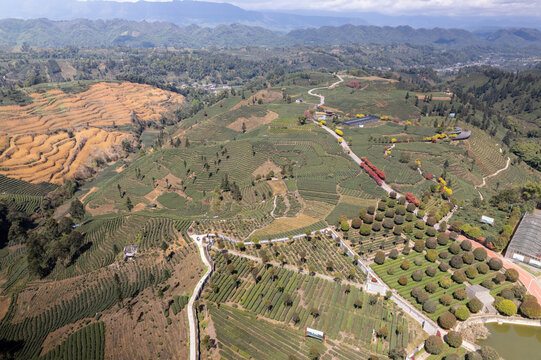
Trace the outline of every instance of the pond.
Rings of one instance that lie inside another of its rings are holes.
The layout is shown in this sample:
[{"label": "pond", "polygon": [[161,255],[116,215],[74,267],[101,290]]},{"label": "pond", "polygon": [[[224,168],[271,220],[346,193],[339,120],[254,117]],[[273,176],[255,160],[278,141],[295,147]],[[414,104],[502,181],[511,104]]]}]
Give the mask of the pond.
[{"label": "pond", "polygon": [[541,359],[541,327],[507,324],[498,325],[497,323],[490,323],[485,325],[490,332],[490,336],[485,340],[477,341],[481,345],[487,345],[497,350],[500,355],[506,360]]}]

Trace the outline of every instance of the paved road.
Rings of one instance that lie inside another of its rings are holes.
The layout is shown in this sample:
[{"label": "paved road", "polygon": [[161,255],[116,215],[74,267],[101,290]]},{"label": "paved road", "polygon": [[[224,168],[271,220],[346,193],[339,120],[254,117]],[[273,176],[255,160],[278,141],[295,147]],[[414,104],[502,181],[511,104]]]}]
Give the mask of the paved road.
[{"label": "paved road", "polygon": [[198,360],[198,349],[199,345],[198,336],[198,324],[196,318],[196,314],[193,307],[195,302],[199,297],[203,287],[213,270],[213,268],[206,254],[206,250],[205,246],[202,242],[204,235],[197,235],[192,237],[198,247],[201,258],[207,269],[207,270],[203,277],[199,280],[189,301],[188,306],[188,316],[190,336],[190,360]]},{"label": "paved road", "polygon": [[[324,89],[330,89],[334,87],[338,84],[344,81],[340,75],[336,75],[340,80],[327,87],[321,87],[312,89],[308,91],[309,94],[320,98],[319,106],[324,105],[325,101],[325,97],[322,95],[314,93],[314,91]],[[362,160],[354,153],[348,145],[346,141],[342,141],[341,146],[355,162],[359,167],[362,163]],[[324,125],[320,126],[338,140],[342,138],[333,130]],[[393,191],[396,192],[398,196],[403,196],[399,193],[392,189],[389,185],[383,182],[381,186],[383,190],[385,190],[388,194]],[[317,120],[311,119],[314,123],[318,124]]]},{"label": "paved road", "polygon": [[[522,268],[511,261],[507,259],[500,254],[493,251],[487,248],[481,244],[475,241],[471,241],[473,247],[481,247],[485,249],[490,257],[495,257],[500,259],[503,263],[504,268],[509,269],[515,269],[519,274],[519,279],[523,285],[527,288],[530,293],[537,298],[538,302],[541,302],[541,286],[537,280],[536,277],[531,274]],[[470,240],[465,237],[459,234],[459,241]]]}]

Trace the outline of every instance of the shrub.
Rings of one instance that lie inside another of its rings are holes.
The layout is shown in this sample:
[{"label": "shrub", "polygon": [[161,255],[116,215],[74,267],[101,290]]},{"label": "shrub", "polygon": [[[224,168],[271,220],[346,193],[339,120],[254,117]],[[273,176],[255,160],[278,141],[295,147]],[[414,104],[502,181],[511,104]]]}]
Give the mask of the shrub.
[{"label": "shrub", "polygon": [[467,320],[469,318],[470,314],[470,312],[466,305],[461,305],[455,309],[454,314],[458,320],[463,321]]},{"label": "shrub", "polygon": [[395,210],[391,208],[390,208],[385,211],[385,217],[389,218],[393,218],[395,215]]},{"label": "shrub", "polygon": [[450,346],[454,348],[459,348],[462,344],[463,340],[461,334],[457,332],[453,331],[449,331],[445,337],[445,342]]},{"label": "shrub", "polygon": [[395,268],[393,267],[389,267],[387,270],[387,274],[392,275],[394,275],[395,271]]},{"label": "shrub", "polygon": [[511,282],[514,282],[518,280],[519,276],[518,271],[514,269],[507,269],[505,272],[506,279]]},{"label": "shrub", "polygon": [[413,280],[418,282],[422,280],[423,278],[423,274],[422,270],[418,269],[414,271],[411,276]]},{"label": "shrub", "polygon": [[382,251],[378,251],[375,256],[375,260],[374,260],[376,264],[380,265],[384,264],[385,260],[385,253]]},{"label": "shrub", "polygon": [[378,337],[383,338],[387,338],[389,334],[389,331],[387,327],[386,326],[382,326],[382,327],[378,329],[377,334]]},{"label": "shrub", "polygon": [[398,283],[403,286],[407,285],[408,281],[408,278],[404,275],[403,275],[398,278]]},{"label": "shrub", "polygon": [[438,256],[437,251],[432,249],[431,249],[429,250],[428,250],[425,256],[427,260],[431,262],[435,262]]},{"label": "shrub", "polygon": [[427,249],[436,249],[437,245],[437,241],[436,238],[431,237],[426,240],[426,244],[425,245]]},{"label": "shrub", "polygon": [[460,245],[461,248],[465,251],[470,251],[472,248],[472,244],[470,240],[464,240]]},{"label": "shrub", "polygon": [[505,282],[506,278],[505,274],[498,272],[498,274],[497,272],[493,278],[494,283],[499,284]]},{"label": "shrub", "polygon": [[516,284],[513,286],[513,290],[515,294],[515,298],[520,299],[521,299],[524,301],[526,301],[525,295],[526,293],[526,289],[520,284]]},{"label": "shrub", "polygon": [[485,249],[481,247],[479,247],[475,249],[474,248],[473,252],[475,259],[479,261],[485,261],[487,256],[487,253]]},{"label": "shrub", "polygon": [[423,310],[426,312],[431,314],[435,312],[437,308],[437,305],[433,300],[429,299],[423,302]]},{"label": "shrub", "polygon": [[458,300],[462,300],[466,299],[467,295],[467,293],[465,289],[461,288],[456,290],[453,293],[454,298]]},{"label": "shrub", "polygon": [[452,267],[456,269],[460,269],[463,265],[464,263],[462,257],[459,255],[453,255],[451,258],[449,263]]},{"label": "shrub", "polygon": [[450,278],[446,276],[445,276],[441,278],[440,277],[439,283],[440,287],[442,287],[443,289],[447,289],[452,286],[452,282]]},{"label": "shrub", "polygon": [[444,359],[442,360],[461,360],[461,357],[458,355],[454,353],[450,353],[452,354],[445,355]]},{"label": "shrub", "polygon": [[430,266],[426,268],[425,272],[428,276],[432,277],[436,275],[437,271],[437,270],[434,266]]},{"label": "shrub", "polygon": [[363,217],[363,222],[366,224],[372,224],[374,219],[375,218],[371,215],[368,214]]},{"label": "shrub", "polygon": [[474,297],[469,301],[467,305],[470,312],[475,313],[476,313],[482,310],[483,306],[483,304],[478,298]]},{"label": "shrub", "polygon": [[382,221],[384,217],[384,214],[382,213],[377,213],[375,216],[375,220],[378,221]]},{"label": "shrub", "polygon": [[411,294],[416,300],[420,294],[423,293],[423,289],[422,288],[418,286],[414,286],[411,291]]},{"label": "shrub", "polygon": [[437,232],[437,230],[433,227],[429,227],[428,229],[427,227],[426,234],[431,237],[432,237],[436,236]]},{"label": "shrub", "polygon": [[533,319],[540,319],[541,317],[541,305],[535,300],[530,300],[526,301],[523,301],[523,302],[520,307],[520,312],[525,316],[528,318]]},{"label": "shrub", "polygon": [[394,259],[396,259],[398,256],[398,250],[396,249],[392,249],[389,254],[389,258]]},{"label": "shrub", "polygon": [[440,250],[439,257],[441,259],[447,259],[449,255],[449,252],[446,250],[442,250],[441,252]]},{"label": "shrub", "polygon": [[503,289],[500,293],[499,295],[505,299],[512,300],[515,298],[513,290],[509,289]]},{"label": "shrub", "polygon": [[443,294],[439,299],[440,303],[443,305],[448,306],[452,303],[453,299],[449,294]]},{"label": "shrub", "polygon": [[418,240],[414,242],[416,243],[415,244],[413,248],[416,252],[420,253],[423,252],[423,251],[425,247],[425,242],[422,240]]},{"label": "shrub", "polygon": [[444,344],[440,337],[435,335],[430,335],[425,341],[424,347],[427,352],[434,355],[439,355],[443,350]]},{"label": "shrub", "polygon": [[449,235],[446,233],[442,232],[438,234],[437,239],[438,244],[444,246],[448,244],[449,240]]},{"label": "shrub", "polygon": [[352,220],[351,227],[355,229],[359,229],[362,225],[362,220],[359,218],[355,218]]},{"label": "shrub", "polygon": [[392,219],[387,218],[385,219],[384,219],[382,224],[384,228],[389,229],[393,229],[394,225]]},{"label": "shrub", "polygon": [[463,262],[467,264],[472,264],[474,260],[474,256],[472,252],[465,252],[462,256]]},{"label": "shrub", "polygon": [[517,307],[514,303],[513,301],[506,299],[502,299],[502,300],[495,302],[495,307],[497,311],[506,316],[512,316],[516,314],[517,312]]},{"label": "shrub", "polygon": [[396,225],[393,230],[393,234],[396,235],[401,235],[403,231],[402,226],[400,225]]},{"label": "shrub", "polygon": [[411,263],[408,259],[404,259],[401,264],[401,266],[400,266],[402,270],[408,270],[410,268],[411,264]]},{"label": "shrub", "polygon": [[448,271],[450,267],[447,263],[443,262],[441,262],[438,267],[442,272],[446,272]]},{"label": "shrub", "polygon": [[488,262],[488,264],[491,270],[497,271],[501,269],[503,266],[503,264],[501,260],[497,258],[491,258]]},{"label": "shrub", "polygon": [[434,293],[438,290],[438,285],[434,282],[430,282],[425,285],[425,290],[429,293],[433,294]]},{"label": "shrub", "polygon": [[422,291],[417,297],[417,302],[420,304],[422,304],[429,299],[429,294],[424,291]]},{"label": "shrub", "polygon": [[492,280],[488,279],[486,279],[482,281],[481,286],[482,286],[488,289],[492,289],[495,285],[495,284]]},{"label": "shrub", "polygon": [[368,225],[365,224],[361,226],[359,231],[361,235],[366,236],[370,235],[371,233],[371,227]]},{"label": "shrub", "polygon": [[372,223],[372,230],[376,232],[379,232],[381,229],[381,223],[377,222],[376,221],[373,225]]},{"label": "shrub", "polygon": [[470,279],[473,279],[478,276],[478,271],[476,267],[474,266],[469,266],[466,270],[465,272],[467,277]]},{"label": "shrub", "polygon": [[500,360],[500,357],[496,350],[488,346],[483,346],[480,351],[481,359],[484,360]]},{"label": "shrub", "polygon": [[467,279],[465,272],[462,270],[457,270],[453,273],[452,277],[453,281],[454,281],[459,284],[460,284],[464,283]]},{"label": "shrub", "polygon": [[455,326],[456,322],[456,316],[448,311],[443,312],[438,319],[438,324],[443,328],[447,330],[452,328]]},{"label": "shrub", "polygon": [[460,251],[460,246],[456,243],[452,243],[449,247],[449,252],[451,252],[453,254],[458,254]]},{"label": "shrub", "polygon": [[481,274],[486,274],[489,270],[489,266],[485,263],[480,263],[477,267],[478,272]]}]

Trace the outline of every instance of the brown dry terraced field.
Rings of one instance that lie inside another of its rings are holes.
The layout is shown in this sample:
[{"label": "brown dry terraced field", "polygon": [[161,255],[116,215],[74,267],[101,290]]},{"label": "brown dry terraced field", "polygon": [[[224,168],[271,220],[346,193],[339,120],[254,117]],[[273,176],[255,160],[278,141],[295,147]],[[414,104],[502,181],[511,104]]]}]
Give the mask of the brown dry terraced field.
[{"label": "brown dry terraced field", "polygon": [[3,125],[0,131],[0,141],[5,144],[0,159],[0,174],[32,182],[46,181],[60,184],[64,177],[73,177],[82,166],[86,164],[89,158],[97,156],[108,159],[114,158],[119,149],[115,149],[128,134],[115,130],[111,130],[111,126],[129,124],[132,120],[132,114],[145,121],[157,121],[184,101],[184,96],[145,85],[126,83],[99,83],[91,86],[89,90],[76,94],[68,94],[58,90],[30,94],[33,100],[32,104],[25,106],[8,106],[0,108],[0,121]]}]

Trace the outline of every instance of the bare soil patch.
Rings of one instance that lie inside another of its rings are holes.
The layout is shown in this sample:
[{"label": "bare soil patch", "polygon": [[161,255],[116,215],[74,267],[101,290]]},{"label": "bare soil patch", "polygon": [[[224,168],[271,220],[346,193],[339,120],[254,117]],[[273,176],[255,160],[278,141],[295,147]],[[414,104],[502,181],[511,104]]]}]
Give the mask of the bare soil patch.
[{"label": "bare soil patch", "polygon": [[268,181],[268,183],[272,189],[274,195],[281,195],[286,193],[287,191],[287,187],[283,180],[270,180],[272,181]]},{"label": "bare soil patch", "polygon": [[7,296],[0,296],[0,321],[2,320],[8,311],[11,303],[11,297]]},{"label": "bare soil patch", "polygon": [[319,220],[304,214],[301,214],[296,217],[290,218],[278,218],[273,221],[268,225],[254,232],[253,236],[262,236],[275,234],[289,231],[293,229],[306,227],[313,224]]},{"label": "bare soil patch", "polygon": [[267,111],[264,117],[251,116],[248,118],[243,117],[239,118],[235,121],[226,127],[239,132],[243,131],[242,130],[242,125],[244,122],[247,132],[257,127],[271,122],[280,116],[276,113],[271,111]]},{"label": "bare soil patch", "polygon": [[280,174],[281,170],[280,167],[270,160],[267,160],[267,161],[258,167],[252,174],[255,176],[258,174],[262,175],[262,177],[265,177],[272,169],[276,175]]}]

